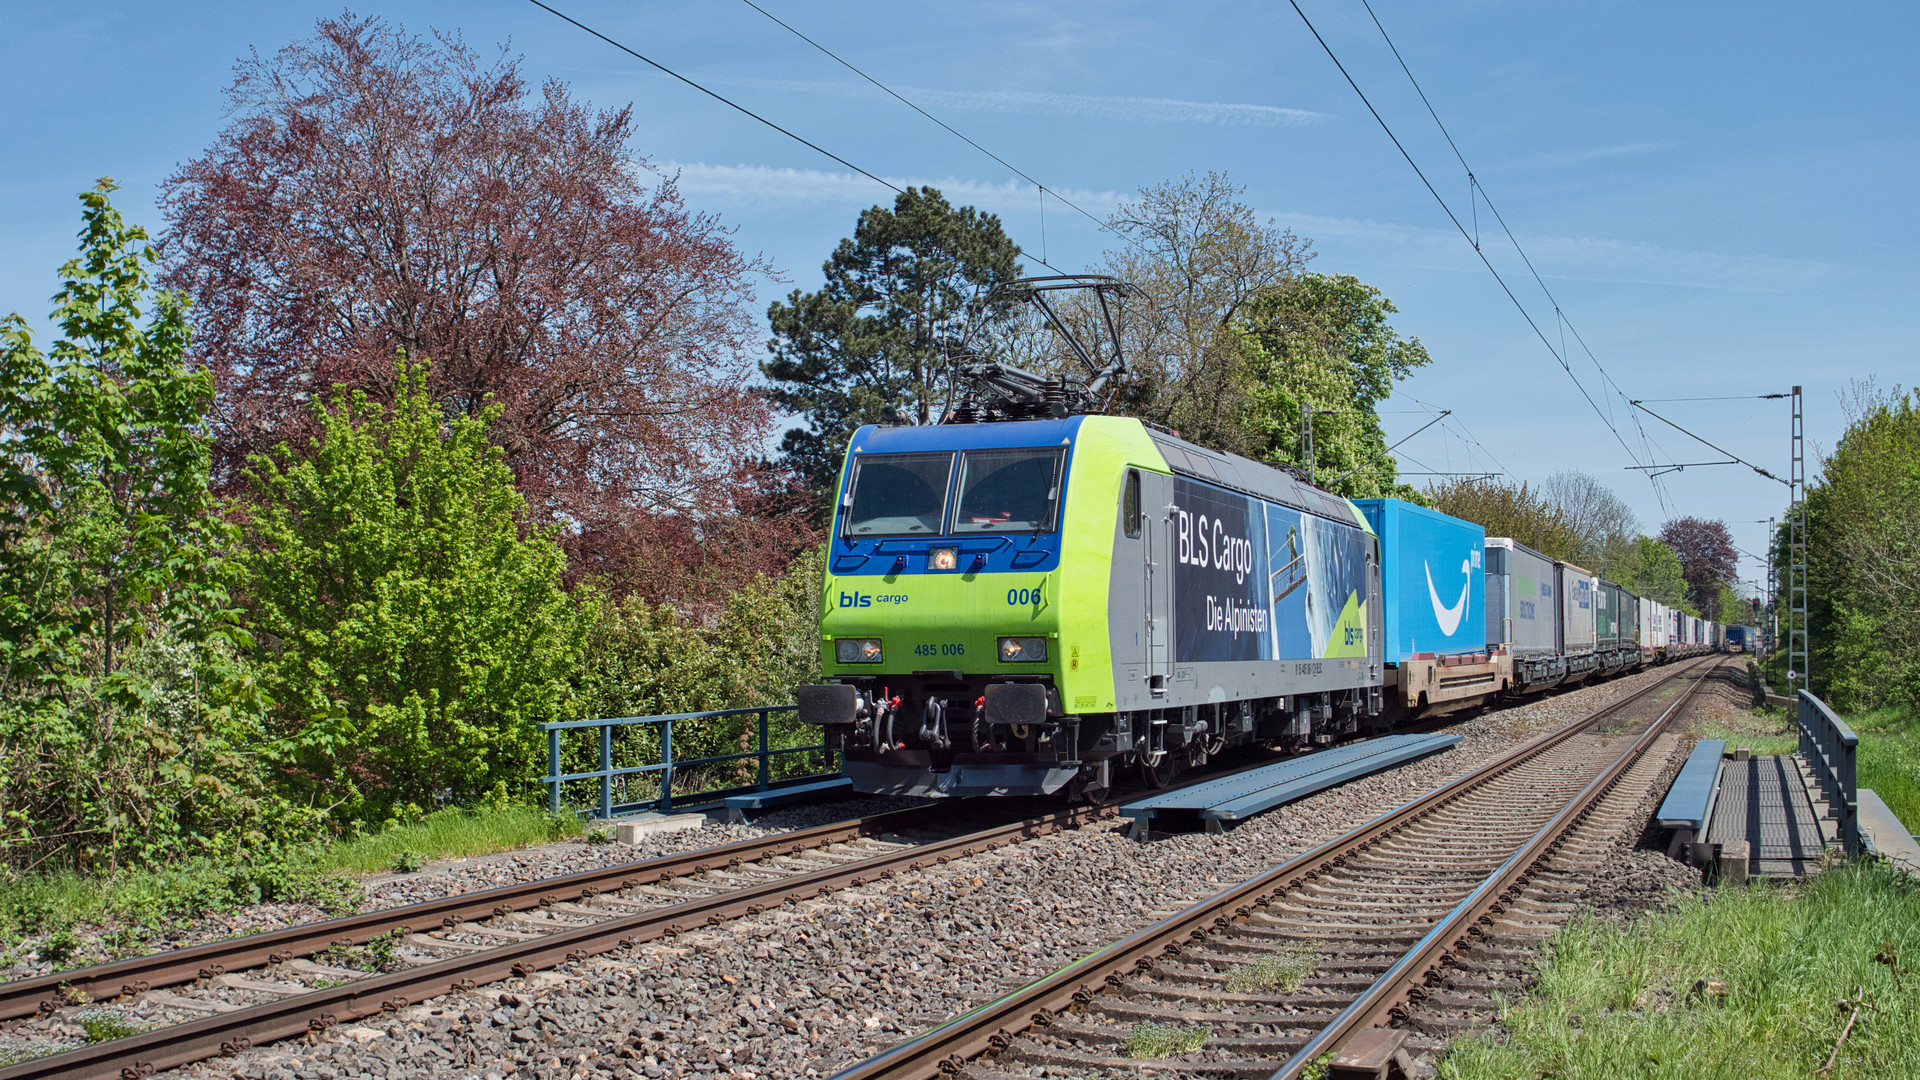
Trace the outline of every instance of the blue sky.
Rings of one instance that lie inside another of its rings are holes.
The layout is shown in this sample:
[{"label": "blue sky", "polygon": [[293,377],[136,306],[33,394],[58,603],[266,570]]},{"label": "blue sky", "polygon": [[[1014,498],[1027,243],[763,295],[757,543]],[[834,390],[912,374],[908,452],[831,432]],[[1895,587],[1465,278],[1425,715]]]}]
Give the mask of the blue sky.
[{"label": "blue sky", "polygon": [[[1811,447],[1830,448],[1845,423],[1836,395],[1857,378],[1920,383],[1920,273],[1916,275],[1920,10],[1909,4],[1796,5],[1375,0],[1374,8],[1567,318],[1628,397],[1661,398],[1757,394],[1805,385]],[[1097,216],[1141,186],[1192,170],[1227,171],[1261,212],[1314,241],[1317,271],[1355,273],[1394,299],[1401,333],[1421,337],[1436,360],[1386,406],[1394,438],[1426,423],[1429,404],[1454,415],[1405,444],[1404,469],[1500,471],[1535,482],[1559,468],[1583,468],[1616,487],[1651,531],[1673,514],[1725,518],[1743,549],[1762,551],[1763,519],[1784,505],[1785,489],[1740,467],[1688,469],[1652,486],[1496,284],[1288,6],[1207,3],[925,4],[767,0],[763,5]],[[306,36],[330,5],[207,3],[178,6],[108,2],[16,5],[0,54],[0,304],[42,324],[55,266],[72,253],[78,193],[104,174],[120,180],[122,209],[157,228],[156,184],[215,137],[234,60]],[[639,152],[678,176],[690,203],[732,223],[740,246],[769,255],[788,280],[763,287],[760,301],[818,283],[820,263],[862,209],[892,194],[520,1],[491,0],[455,5],[397,1],[355,6],[417,30],[457,30],[479,48],[508,43],[533,78],[559,78],[596,105],[635,105]],[[1108,239],[1066,207],[1040,198],[1005,169],[867,85],[741,2],[679,4],[565,0],[554,6],[894,182],[928,183],[1000,215],[1019,243],[1065,269],[1095,261]],[[1358,0],[1303,0],[1302,6],[1437,188],[1472,228],[1467,179]],[[1738,455],[1785,474],[1788,416],[1784,403],[1744,400],[1652,406]],[[1555,312],[1479,206],[1483,247],[1557,346]],[[1572,368],[1646,462],[1630,413],[1569,334]],[[1656,461],[1711,461],[1719,456],[1643,416]]]}]

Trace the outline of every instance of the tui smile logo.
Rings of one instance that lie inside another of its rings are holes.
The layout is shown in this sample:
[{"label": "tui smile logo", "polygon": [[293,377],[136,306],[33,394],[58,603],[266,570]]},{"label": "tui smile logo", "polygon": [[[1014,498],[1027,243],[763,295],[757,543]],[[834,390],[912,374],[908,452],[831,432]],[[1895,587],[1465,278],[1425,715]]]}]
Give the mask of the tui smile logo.
[{"label": "tui smile logo", "polygon": [[1464,614],[1471,583],[1470,561],[1462,561],[1461,572],[1468,576],[1458,599],[1450,608],[1443,605],[1433,582],[1430,566],[1423,561],[1429,593],[1435,617],[1444,636],[1451,637],[1458,628]]}]

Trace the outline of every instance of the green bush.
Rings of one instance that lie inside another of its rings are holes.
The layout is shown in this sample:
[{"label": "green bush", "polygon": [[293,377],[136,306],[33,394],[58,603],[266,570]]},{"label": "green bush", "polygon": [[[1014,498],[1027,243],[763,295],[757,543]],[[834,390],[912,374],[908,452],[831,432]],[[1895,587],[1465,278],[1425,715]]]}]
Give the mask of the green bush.
[{"label": "green bush", "polygon": [[562,590],[563,555],[550,536],[534,531],[501,450],[485,437],[497,410],[449,417],[427,394],[425,367],[401,364],[390,408],[356,392],[315,413],[321,433],[302,459],[284,448],[275,459],[256,458],[249,476],[255,500],[247,526],[245,598],[256,639],[255,663],[273,701],[276,732],[291,745],[288,781],[302,795],[346,818],[376,818],[447,800],[466,804],[498,785],[529,792],[544,750],[535,724],[576,715],[569,680],[578,667],[593,605]]},{"label": "green bush", "polygon": [[[636,596],[603,603],[588,637],[577,690],[586,717],[646,716],[792,703],[795,686],[820,678],[820,584],[824,569],[824,551],[816,548],[801,555],[782,576],[759,578],[730,598],[712,627],[703,627],[670,606],[650,604]],[[751,751],[757,744],[757,715],[675,722],[675,759],[686,760]],[[612,751],[616,766],[652,765],[662,761],[661,729],[656,725],[615,728]],[[749,760],[676,777],[675,793],[752,781],[756,766]],[[562,740],[563,768],[572,773],[598,767],[597,735],[590,729],[567,734]],[[817,744],[819,732],[801,725],[789,714],[773,714],[769,727],[769,745],[789,748]],[[656,775],[625,777],[616,790],[615,803],[652,798],[659,790]],[[774,758],[775,779],[817,771],[803,754]],[[587,798],[591,782],[568,791],[569,802]]]},{"label": "green bush", "polygon": [[[1821,460],[1821,475],[1807,492],[1811,666],[1815,690],[1842,711],[1870,710],[1886,706],[1920,707],[1920,603],[1916,603],[1916,583],[1920,583],[1920,391],[1879,393],[1870,384],[1856,387],[1849,404],[1850,423],[1832,452]],[[1784,566],[1783,537],[1776,537],[1776,556]]]},{"label": "green bush", "polygon": [[183,359],[189,336],[182,303],[165,292],[149,296],[146,233],[125,223],[108,199],[114,185],[105,181],[85,196],[81,257],[63,266],[55,316],[63,337],[44,355],[16,314],[0,324],[0,607],[0,816],[6,868],[15,874],[35,868],[156,866],[206,853],[309,835],[315,822],[269,791],[261,694],[239,652],[247,642],[228,603],[236,568],[226,555],[233,533],[220,516],[209,485],[211,376]]}]

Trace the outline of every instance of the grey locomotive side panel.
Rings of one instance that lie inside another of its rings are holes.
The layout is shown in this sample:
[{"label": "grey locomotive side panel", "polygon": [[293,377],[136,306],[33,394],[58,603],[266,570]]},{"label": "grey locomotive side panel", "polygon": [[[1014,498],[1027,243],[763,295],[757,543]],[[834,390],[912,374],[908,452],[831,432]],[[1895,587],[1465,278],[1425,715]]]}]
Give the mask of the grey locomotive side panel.
[{"label": "grey locomotive side panel", "polygon": [[[1124,521],[1117,520],[1108,606],[1118,709],[1128,711],[1353,689],[1378,681],[1379,610],[1370,537],[1357,525],[1331,520],[1183,475],[1142,474],[1143,529],[1138,539],[1125,536]],[[1251,469],[1241,466],[1230,481],[1249,487]],[[1234,463],[1224,459],[1210,462],[1217,477]]]}]

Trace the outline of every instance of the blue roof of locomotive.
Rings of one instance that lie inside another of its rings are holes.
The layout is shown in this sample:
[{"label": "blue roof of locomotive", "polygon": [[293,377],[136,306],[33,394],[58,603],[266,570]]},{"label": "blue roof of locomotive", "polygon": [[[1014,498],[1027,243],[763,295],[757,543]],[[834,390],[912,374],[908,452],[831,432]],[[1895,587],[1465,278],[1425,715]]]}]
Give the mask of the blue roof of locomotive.
[{"label": "blue roof of locomotive", "polygon": [[885,427],[869,424],[857,430],[850,444],[853,453],[1015,448],[1053,446],[1072,441],[1085,417],[1077,415],[1066,418],[983,423]]}]

